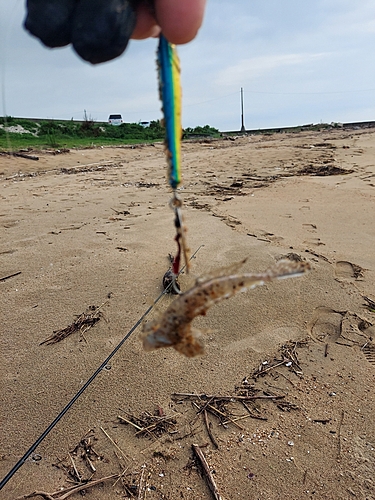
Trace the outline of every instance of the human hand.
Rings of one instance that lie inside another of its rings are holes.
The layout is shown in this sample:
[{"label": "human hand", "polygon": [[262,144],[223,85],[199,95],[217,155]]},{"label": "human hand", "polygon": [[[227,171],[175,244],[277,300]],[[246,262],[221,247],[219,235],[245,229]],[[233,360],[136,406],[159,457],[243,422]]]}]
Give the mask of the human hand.
[{"label": "human hand", "polygon": [[107,61],[116,58],[124,52],[130,38],[141,39],[158,35],[161,31],[170,42],[178,44],[188,42],[194,38],[202,22],[206,0],[139,0],[27,0],[27,15],[24,25],[29,32],[38,38],[48,47],[61,47],[72,43],[74,49],[85,60],[95,64]]},{"label": "human hand", "polygon": [[149,2],[144,2],[140,3],[137,9],[137,23],[131,38],[140,39],[158,36],[161,31],[170,43],[179,44],[183,44],[191,41],[196,35],[202,23],[206,0],[155,0],[153,9],[149,9]]}]

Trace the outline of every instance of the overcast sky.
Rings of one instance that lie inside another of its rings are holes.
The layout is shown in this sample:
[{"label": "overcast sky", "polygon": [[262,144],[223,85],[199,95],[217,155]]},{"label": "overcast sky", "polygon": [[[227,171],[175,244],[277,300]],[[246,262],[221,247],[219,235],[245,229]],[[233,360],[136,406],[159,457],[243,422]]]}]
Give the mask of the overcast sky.
[{"label": "overcast sky", "polygon": [[[247,129],[320,123],[375,120],[375,0],[234,0],[209,0],[203,27],[195,41],[179,48],[182,70],[183,100],[183,127],[209,124],[221,130],[237,130],[241,127],[240,88],[244,87],[245,124]],[[0,115],[49,118],[82,119],[85,110],[95,120],[107,120],[109,113],[121,113],[125,122],[156,120],[161,117],[155,59],[157,40],[131,41],[124,55],[115,61],[96,66],[83,62],[68,48],[49,50],[22,29],[25,13],[24,0],[0,0],[0,57],[2,101]]]}]

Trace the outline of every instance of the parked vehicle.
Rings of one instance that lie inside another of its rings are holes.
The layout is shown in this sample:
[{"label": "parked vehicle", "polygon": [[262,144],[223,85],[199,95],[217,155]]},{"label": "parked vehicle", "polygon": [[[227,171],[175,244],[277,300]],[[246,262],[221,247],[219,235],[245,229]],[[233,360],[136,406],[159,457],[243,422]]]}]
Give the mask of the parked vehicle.
[{"label": "parked vehicle", "polygon": [[123,122],[122,115],[120,114],[111,114],[110,116],[109,114],[108,122],[109,124],[117,126],[122,124]]}]

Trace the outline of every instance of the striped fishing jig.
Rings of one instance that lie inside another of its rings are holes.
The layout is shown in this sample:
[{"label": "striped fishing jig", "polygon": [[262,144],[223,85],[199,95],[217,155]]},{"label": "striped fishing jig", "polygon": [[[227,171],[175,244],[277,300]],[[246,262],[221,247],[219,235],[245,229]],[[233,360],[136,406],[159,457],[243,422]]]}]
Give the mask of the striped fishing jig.
[{"label": "striped fishing jig", "polygon": [[165,149],[168,166],[168,181],[173,191],[173,195],[170,204],[175,214],[174,224],[176,229],[176,235],[175,239],[178,248],[172,264],[172,273],[176,277],[180,270],[181,253],[183,256],[187,272],[189,271],[189,251],[186,241],[186,229],[183,222],[182,210],[182,201],[177,192],[177,189],[181,181],[181,142],[182,136],[181,113],[181,105],[182,97],[180,75],[180,61],[175,46],[169,43],[167,39],[161,34],[159,38],[159,42],[157,54],[157,59],[159,78],[159,90],[164,118],[164,125],[166,130]]}]

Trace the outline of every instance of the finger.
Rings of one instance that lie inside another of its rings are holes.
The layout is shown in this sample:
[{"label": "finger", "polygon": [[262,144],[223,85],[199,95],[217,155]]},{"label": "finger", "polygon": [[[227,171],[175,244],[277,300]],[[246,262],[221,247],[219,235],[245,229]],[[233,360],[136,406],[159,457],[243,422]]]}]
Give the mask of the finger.
[{"label": "finger", "polygon": [[155,4],[156,18],[164,35],[170,43],[179,44],[183,44],[192,40],[196,35],[203,21],[204,11],[206,0],[158,0]]},{"label": "finger", "polygon": [[71,40],[71,26],[72,18],[76,4],[76,0],[28,0],[26,5],[27,11],[27,15],[23,26],[33,35],[40,39],[47,47],[61,47],[69,44]]},{"label": "finger", "polygon": [[128,0],[80,0],[75,11],[72,30],[72,43],[76,52],[85,60],[95,64],[107,61],[115,58],[123,53],[127,45],[136,23],[136,14],[133,8],[133,4]]},{"label": "finger", "polygon": [[157,24],[155,18],[152,14],[149,7],[142,2],[137,9],[137,21],[136,26],[132,34],[131,38],[141,40],[150,37],[155,37],[159,35],[161,30]]}]

